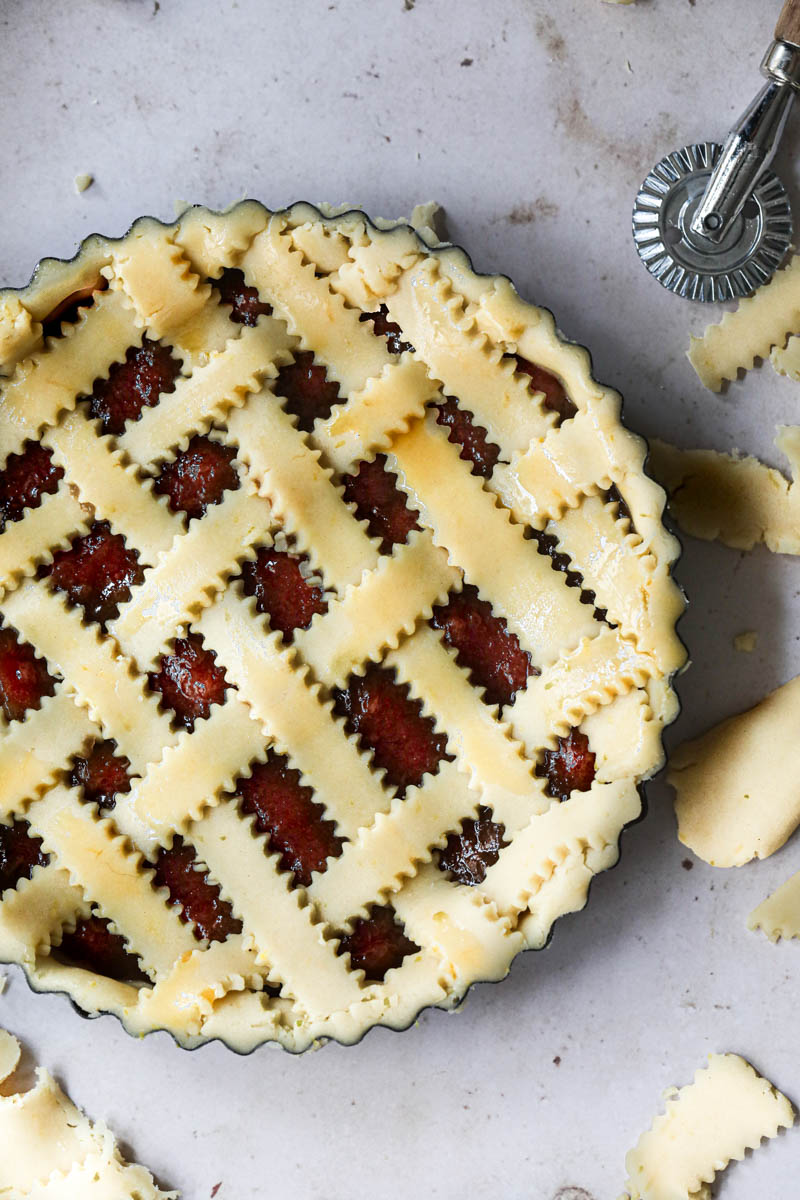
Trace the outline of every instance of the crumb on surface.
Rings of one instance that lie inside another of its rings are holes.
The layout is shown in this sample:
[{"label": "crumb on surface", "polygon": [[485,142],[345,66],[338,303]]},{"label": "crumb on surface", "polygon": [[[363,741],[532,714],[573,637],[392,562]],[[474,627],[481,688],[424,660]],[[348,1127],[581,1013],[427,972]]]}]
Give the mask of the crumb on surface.
[{"label": "crumb on surface", "polygon": [[80,194],[86,191],[94,182],[94,176],[89,173],[79,173],[74,180],[74,185],[77,193]]},{"label": "crumb on surface", "polygon": [[750,653],[756,649],[758,635],[756,631],[745,631],[735,636],[733,640],[733,645],[737,651]]}]

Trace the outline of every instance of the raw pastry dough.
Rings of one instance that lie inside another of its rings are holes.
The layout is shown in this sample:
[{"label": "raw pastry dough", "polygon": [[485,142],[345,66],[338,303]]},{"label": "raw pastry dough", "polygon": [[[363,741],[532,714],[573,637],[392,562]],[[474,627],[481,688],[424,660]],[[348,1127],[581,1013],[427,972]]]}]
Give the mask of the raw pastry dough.
[{"label": "raw pastry dough", "polygon": [[655,439],[651,445],[650,467],[670,495],[670,508],[680,527],[691,535],[706,540],[718,540],[733,548],[749,550],[762,541],[774,552],[800,555],[800,488],[796,483],[800,469],[800,426],[779,426],[775,444],[789,459],[792,476],[791,484],[782,473],[751,457],[706,450],[683,450]]},{"label": "raw pastry dough", "polygon": [[766,358],[773,346],[782,346],[788,334],[800,331],[800,256],[795,256],[783,270],[777,272],[771,281],[749,298],[742,300],[737,310],[726,314],[720,323],[708,326],[701,337],[692,336],[688,356],[701,381],[713,391],[721,390],[723,382],[733,380],[740,369],[749,370],[757,358]]},{"label": "raw pastry dough", "polygon": [[20,1045],[12,1035],[0,1028],[0,1196],[7,1200],[176,1200],[178,1192],[166,1193],[157,1188],[149,1171],[139,1165],[127,1164],[121,1156],[113,1134],[101,1121],[93,1123],[71,1102],[47,1071],[38,1068],[36,1083],[28,1092],[15,1093],[9,1082],[20,1059]]},{"label": "raw pastry dough", "polygon": [[707,1200],[715,1174],[732,1160],[742,1160],[747,1149],[756,1149],[763,1138],[776,1136],[780,1128],[790,1128],[794,1123],[795,1114],[791,1103],[743,1059],[735,1054],[711,1054],[707,1067],[696,1071],[693,1083],[679,1090],[669,1089],[665,1113],[658,1116],[625,1160],[629,1177],[626,1186],[632,1200]]},{"label": "raw pastry dough", "polygon": [[[593,382],[587,352],[560,339],[549,313],[522,302],[507,279],[475,275],[462,251],[435,243],[431,207],[414,210],[424,235],[350,211],[328,219],[304,203],[276,214],[248,201],[222,215],[193,207],[172,227],[139,220],[122,241],[94,238],[71,264],[49,262],[29,288],[0,298],[0,348],[7,358],[0,396],[0,463],[40,439],[64,473],[63,483],[0,534],[0,616],[59,676],[53,697],[0,729],[0,821],[25,820],[49,859],[0,897],[0,959],[22,962],[37,987],[68,991],[85,1012],[115,1011],[133,1034],[164,1027],[184,1045],[219,1037],[242,1051],[270,1039],[298,1051],[324,1037],[353,1043],[374,1023],[403,1028],[428,1004],[453,1007],[475,980],[502,978],[518,951],[543,945],[557,916],[584,906],[591,876],[616,861],[619,833],[641,810],[638,786],[662,762],[661,731],[677,710],[668,680],[686,658],[673,626],[684,605],[669,570],[679,547],[662,527],[663,492],[643,474],[644,444],[619,424],[619,396]],[[381,662],[446,737],[448,761],[402,795],[389,787],[331,707],[332,693],[371,664]],[[244,819],[230,793],[273,749],[303,777],[346,847],[302,888],[288,875],[267,836]],[[433,609],[466,583],[496,607],[537,669],[499,716],[430,622]],[[102,519],[144,563],[144,577],[103,635],[39,575],[39,565]],[[282,534],[326,584],[326,611],[287,645],[245,593],[237,573]],[[173,389],[117,435],[103,434],[76,401],[141,345],[144,331],[151,342],[164,338],[182,364]],[[187,627],[214,654],[230,685],[225,698],[193,731],[176,732],[149,685],[149,671]],[[210,425],[236,455],[238,487],[188,527],[153,495],[152,479]],[[224,940],[202,938],[150,882],[150,870],[178,834],[243,926]],[[343,480],[379,453],[424,526],[385,555],[343,499]],[[503,852],[474,889],[454,881],[439,866],[439,849],[485,804],[505,828]],[[588,792],[558,803],[535,770],[545,752],[590,717],[602,772]],[[105,812],[83,802],[64,770],[102,735],[112,737],[135,770],[136,783]],[[95,911],[141,964],[131,982],[92,972],[60,953],[62,937]],[[345,938],[378,906],[391,908],[414,946],[383,978],[354,969]],[[345,398],[304,431],[280,394],[282,370],[303,353],[315,355]],[[475,475],[436,417],[445,394],[463,404],[500,454],[490,479]],[[252,324],[233,323],[219,287],[224,271],[239,271],[270,307]],[[600,620],[524,526],[564,555],[609,620]],[[95,299],[57,338],[43,336],[54,310],[88,288]],[[568,404],[561,422],[520,362],[550,374]],[[413,348],[394,354],[372,318],[384,312]]]},{"label": "raw pastry dough", "polygon": [[763,901],[748,917],[748,929],[761,929],[773,942],[783,938],[800,938],[800,872],[796,872],[780,887]]},{"label": "raw pastry dough", "polygon": [[668,780],[676,791],[675,805],[680,840],[708,863],[718,867],[740,866],[754,858],[766,858],[782,846],[800,823],[800,739],[796,736],[800,721],[800,675],[766,697],[752,709],[722,722],[699,738],[679,746],[671,758]]}]

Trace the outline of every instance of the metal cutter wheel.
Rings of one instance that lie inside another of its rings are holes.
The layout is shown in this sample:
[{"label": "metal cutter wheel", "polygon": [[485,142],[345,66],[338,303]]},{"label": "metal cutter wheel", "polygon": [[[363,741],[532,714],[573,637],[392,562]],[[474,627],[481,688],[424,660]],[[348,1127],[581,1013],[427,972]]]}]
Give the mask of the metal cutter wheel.
[{"label": "metal cutter wheel", "polygon": [[768,167],[776,151],[800,81],[800,0],[786,0],[775,31],[775,38],[760,67],[768,81],[728,135],[724,145],[707,142],[689,145],[664,157],[646,177],[637,196],[633,214],[633,234],[640,257],[650,273],[666,288],[690,300],[720,301],[749,295],[769,279],[787,254],[792,235],[791,206],[781,180]]}]

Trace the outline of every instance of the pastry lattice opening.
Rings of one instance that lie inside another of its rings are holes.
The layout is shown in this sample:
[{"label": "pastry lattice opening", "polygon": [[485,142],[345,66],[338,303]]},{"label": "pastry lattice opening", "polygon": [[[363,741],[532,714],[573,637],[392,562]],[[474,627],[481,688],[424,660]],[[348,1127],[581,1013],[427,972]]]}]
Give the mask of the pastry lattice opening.
[{"label": "pastry lattice opening", "polygon": [[23,960],[40,985],[66,987],[83,1007],[119,1011],[133,1031],[164,1025],[186,1042],[220,1035],[241,1047],[272,1037],[298,1049],[324,1035],[353,1040],[372,1022],[407,1025],[424,1003],[454,1003],[476,979],[501,977],[519,949],[543,944],[554,918],[582,903],[591,874],[614,862],[619,830],[640,811],[636,784],[656,767],[672,697],[664,681],[681,658],[671,630],[680,605],[668,576],[671,557],[638,443],[619,426],[615,397],[592,382],[580,351],[559,341],[546,314],[521,303],[504,281],[475,276],[453,258],[435,256],[407,230],[377,234],[358,216],[323,222],[303,208],[272,216],[247,204],[227,216],[137,227],[120,243],[103,243],[95,273],[78,265],[51,308],[14,315],[10,358],[0,385],[0,954]]}]

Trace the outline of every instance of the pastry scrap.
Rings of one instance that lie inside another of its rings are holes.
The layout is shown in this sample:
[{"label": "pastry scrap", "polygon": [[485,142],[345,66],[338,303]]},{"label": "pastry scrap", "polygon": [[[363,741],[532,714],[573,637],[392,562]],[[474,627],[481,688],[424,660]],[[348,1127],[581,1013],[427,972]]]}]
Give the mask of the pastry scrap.
[{"label": "pastry scrap", "polygon": [[683,450],[658,440],[651,442],[650,467],[670,497],[670,510],[681,528],[691,535],[706,540],[718,540],[733,548],[748,550],[762,542],[776,553],[800,554],[800,487],[797,482],[800,465],[800,426],[779,426],[775,444],[787,457],[791,466],[791,482],[780,472],[751,457],[706,450]]},{"label": "pastry scrap", "polygon": [[162,1192],[155,1184],[150,1172],[140,1165],[126,1163],[110,1130],[100,1121],[94,1123],[73,1104],[46,1070],[37,1068],[35,1085],[29,1091],[15,1091],[13,1077],[20,1058],[20,1045],[12,1035],[0,1028],[0,1194],[8,1200],[168,1200],[176,1200],[178,1192]]},{"label": "pastry scrap", "polygon": [[518,951],[543,946],[558,915],[583,907],[592,875],[617,861],[619,832],[641,812],[638,788],[662,763],[661,732],[677,711],[669,678],[685,659],[674,626],[683,604],[669,571],[678,546],[662,527],[663,492],[643,473],[644,443],[621,426],[618,396],[592,380],[587,352],[559,339],[550,313],[521,301],[507,279],[475,275],[465,254],[400,224],[379,229],[359,211],[325,214],[303,203],[275,214],[249,201],[222,215],[195,207],[170,227],[144,218],[120,241],[92,237],[71,264],[45,260],[28,289],[0,293],[0,707],[0,959],[22,962],[35,989],[67,991],[87,1013],[115,1012],[134,1034],[165,1027],[185,1046],[218,1037],[242,1051],[271,1039],[298,1051],[323,1038],[354,1042],[374,1023],[405,1029],[425,1005],[455,1006],[473,982],[503,978]]},{"label": "pastry scrap", "polygon": [[790,939],[800,937],[800,871],[791,877],[755,909],[748,918],[748,927],[752,930],[761,929],[770,940],[775,942],[782,938]]},{"label": "pastry scrap", "polygon": [[628,1200],[694,1200],[711,1198],[710,1186],[718,1172],[734,1160],[742,1160],[747,1149],[757,1149],[763,1138],[774,1138],[780,1129],[793,1127],[795,1116],[792,1104],[742,1058],[734,1054],[711,1054],[706,1067],[697,1071],[691,1085],[668,1091],[665,1112],[659,1115],[626,1158]]},{"label": "pastry scrap", "polygon": [[737,867],[755,858],[764,859],[781,847],[800,824],[800,741],[796,734],[800,724],[800,676],[768,695],[752,709],[728,719],[695,740],[682,744],[672,754],[667,779],[676,791],[675,805],[680,841],[714,867]]},{"label": "pastry scrap", "polygon": [[[688,356],[692,365],[705,386],[714,391],[720,391],[724,382],[734,380],[740,370],[749,370],[758,358],[766,358],[774,347],[783,347],[789,334],[800,333],[800,256],[794,256],[786,267],[778,271],[769,282],[757,290],[754,295],[741,301],[737,309],[725,315],[720,323],[708,326],[701,337],[692,336]],[[779,354],[777,365],[779,370],[783,361]],[[794,350],[789,361],[796,362]]]}]

